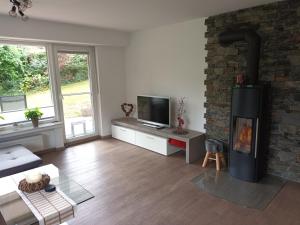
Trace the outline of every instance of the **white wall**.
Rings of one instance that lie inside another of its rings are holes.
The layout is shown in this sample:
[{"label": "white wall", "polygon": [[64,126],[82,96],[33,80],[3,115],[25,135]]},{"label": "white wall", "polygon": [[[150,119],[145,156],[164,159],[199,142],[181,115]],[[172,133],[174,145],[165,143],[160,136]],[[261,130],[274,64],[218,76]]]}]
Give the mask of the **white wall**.
[{"label": "white wall", "polygon": [[100,108],[100,115],[102,119],[100,123],[100,136],[106,136],[111,134],[111,119],[119,118],[123,116],[120,105],[125,102],[125,61],[124,48],[118,47],[100,46],[96,46],[96,53],[97,69],[99,77],[99,86],[101,99]]},{"label": "white wall", "polygon": [[[205,99],[204,95],[206,88],[204,84],[205,77],[204,70],[206,67],[205,58],[206,54],[205,47],[206,40],[204,35],[206,31],[206,27],[204,24],[204,18],[194,20],[163,27],[136,32],[132,33],[130,43],[126,50],[126,98],[127,102],[136,104],[136,95],[143,94],[169,96],[175,99],[179,97],[186,97],[186,112],[185,116],[188,128],[204,132],[204,126],[205,121],[204,116],[205,110],[204,105]],[[175,103],[173,103],[173,112]]]},{"label": "white wall", "polygon": [[22,145],[34,152],[43,150],[48,149],[60,149],[64,147],[63,132],[62,124],[57,123],[46,127],[42,125],[38,128],[34,129],[28,129],[24,127],[20,127],[14,128],[16,132],[12,132],[6,129],[1,128],[0,133],[0,148],[2,148],[18,144]]},{"label": "white wall", "polygon": [[8,39],[15,39],[52,42],[67,43],[72,43],[94,45],[124,46],[128,45],[129,37],[129,33],[115,30],[98,28],[54,22],[44,21],[43,20],[31,19],[25,22],[17,18],[13,18],[9,16],[5,15],[0,15],[0,37]]},{"label": "white wall", "polygon": [[[136,103],[136,96],[139,94],[146,94],[170,96],[174,98],[182,96],[187,97],[187,109],[188,127],[196,130],[203,131],[204,117],[203,119],[204,109],[203,104],[205,100],[204,95],[205,88],[204,83],[205,52],[204,47],[205,41],[204,34],[205,30],[204,19],[200,19],[144,31],[135,32],[129,37],[129,33],[111,30],[37,20],[31,19],[25,23],[17,19],[2,15],[0,15],[0,38],[28,40],[56,42],[63,43],[86,44],[95,46],[97,71],[101,96],[100,103],[100,112],[101,116],[100,127],[100,135],[105,136],[111,134],[110,124],[112,119],[124,116],[119,106],[125,101]],[[130,40],[130,45],[126,50],[124,49],[128,44]]]}]

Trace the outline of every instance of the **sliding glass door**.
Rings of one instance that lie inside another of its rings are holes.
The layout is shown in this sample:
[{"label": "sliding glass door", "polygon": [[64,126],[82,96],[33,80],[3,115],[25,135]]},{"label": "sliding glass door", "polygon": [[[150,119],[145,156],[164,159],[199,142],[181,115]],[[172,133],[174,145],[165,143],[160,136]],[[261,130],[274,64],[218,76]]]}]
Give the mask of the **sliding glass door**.
[{"label": "sliding glass door", "polygon": [[94,55],[91,49],[82,47],[83,48],[61,46],[57,46],[55,49],[56,64],[57,70],[60,96],[61,108],[61,115],[64,122],[65,138],[67,142],[85,138],[97,135],[97,111],[96,102],[94,98],[94,93],[97,93],[96,88],[97,90],[94,72]]}]

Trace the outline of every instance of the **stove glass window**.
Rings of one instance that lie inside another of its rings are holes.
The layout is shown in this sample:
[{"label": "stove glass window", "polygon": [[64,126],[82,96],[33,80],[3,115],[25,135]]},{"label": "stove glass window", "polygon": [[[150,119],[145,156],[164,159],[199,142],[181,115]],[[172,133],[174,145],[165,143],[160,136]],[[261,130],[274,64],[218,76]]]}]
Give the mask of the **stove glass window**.
[{"label": "stove glass window", "polygon": [[241,118],[237,118],[239,117],[235,118],[233,130],[234,131],[233,138],[233,148],[236,152],[237,151],[249,154],[251,153],[252,136],[253,130],[253,119]]}]

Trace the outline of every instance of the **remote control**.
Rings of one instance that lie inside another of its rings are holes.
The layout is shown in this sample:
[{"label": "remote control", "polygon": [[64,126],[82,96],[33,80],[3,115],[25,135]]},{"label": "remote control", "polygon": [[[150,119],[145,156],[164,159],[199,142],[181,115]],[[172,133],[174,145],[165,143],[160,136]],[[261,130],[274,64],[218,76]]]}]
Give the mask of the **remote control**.
[{"label": "remote control", "polygon": [[45,189],[46,192],[52,192],[56,190],[56,189],[55,185],[52,185],[50,184],[46,186]]}]

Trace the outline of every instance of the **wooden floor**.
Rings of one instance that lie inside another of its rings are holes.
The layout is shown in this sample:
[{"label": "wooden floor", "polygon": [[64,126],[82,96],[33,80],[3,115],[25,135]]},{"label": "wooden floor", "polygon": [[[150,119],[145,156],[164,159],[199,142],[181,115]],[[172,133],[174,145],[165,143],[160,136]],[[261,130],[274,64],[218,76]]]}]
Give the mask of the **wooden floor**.
[{"label": "wooden floor", "polygon": [[43,154],[44,163],[52,163],[95,195],[93,199],[79,205],[76,218],[68,224],[73,225],[190,225],[300,225],[300,184],[288,182],[267,208],[263,211],[245,208],[215,197],[201,191],[194,186],[191,179],[203,172],[200,161],[195,164],[186,165],[184,155],[180,154],[173,156],[166,157],[114,139],[96,141],[69,148],[64,151]]}]

